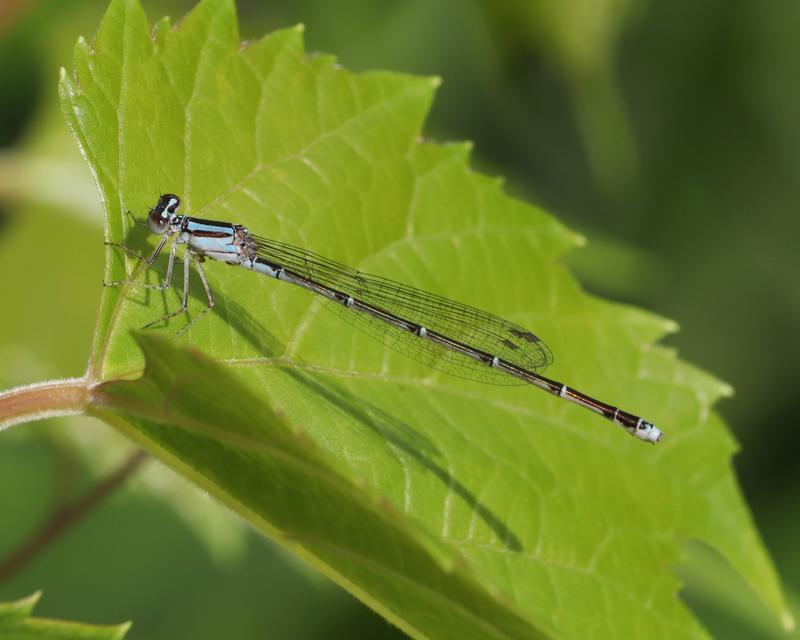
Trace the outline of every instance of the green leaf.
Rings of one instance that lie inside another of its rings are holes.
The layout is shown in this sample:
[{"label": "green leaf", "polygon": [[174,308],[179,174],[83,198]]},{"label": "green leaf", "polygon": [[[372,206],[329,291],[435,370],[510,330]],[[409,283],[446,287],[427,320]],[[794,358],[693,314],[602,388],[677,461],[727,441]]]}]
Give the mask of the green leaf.
[{"label": "green leaf", "polygon": [[633,133],[615,71],[614,56],[625,27],[645,4],[640,0],[607,0],[603,2],[586,2],[582,0],[492,0],[483,2],[488,18],[497,23],[504,49],[519,48],[519,41],[527,48],[535,49],[558,74],[566,89],[598,191],[617,204],[609,209],[619,215],[622,195],[638,187],[638,154]]},{"label": "green leaf", "polygon": [[131,623],[111,626],[90,625],[31,617],[33,610],[42,593],[36,593],[24,599],[10,603],[0,603],[0,637],[4,640],[119,640],[125,637]]},{"label": "green leaf", "polygon": [[[231,1],[203,1],[176,28],[163,19],[152,32],[135,0],[114,0],[92,45],[77,43],[73,74],[61,74],[62,107],[97,180],[106,211],[106,238],[147,252],[154,244],[124,213],[128,208],[141,217],[163,191],[179,193],[189,214],[244,223],[254,232],[298,245],[359,268],[430,290],[507,317],[543,335],[558,356],[552,376],[656,421],[667,433],[664,444],[649,448],[591,413],[530,388],[484,386],[442,375],[370,341],[306,292],[247,272],[206,263],[218,306],[178,339],[175,334],[187,319],[173,318],[164,331],[130,332],[180,304],[176,291],[164,296],[130,286],[104,291],[89,375],[97,382],[93,410],[415,637],[705,637],[704,631],[679,599],[674,567],[681,559],[681,541],[694,537],[716,548],[757,592],[771,611],[789,621],[776,576],[742,498],[729,462],[736,446],[711,405],[729,389],[655,344],[675,323],[587,296],[557,259],[580,240],[539,209],[505,196],[499,183],[468,168],[469,145],[437,145],[419,138],[437,81],[384,72],[349,74],[327,56],[305,56],[299,28],[282,31],[241,46]],[[106,280],[123,280],[135,265],[116,250],[107,251]],[[203,288],[192,283],[190,317],[204,307]],[[163,259],[150,278],[163,277]]]},{"label": "green leaf", "polygon": [[[687,558],[677,573],[687,584],[681,595],[703,621],[714,638],[758,638],[764,640],[787,640],[800,638],[800,630],[795,628],[791,634],[787,632],[735,572],[711,549],[699,543],[687,543]],[[799,612],[797,596],[788,588],[786,595],[793,616]],[[782,562],[781,567],[787,575],[794,575],[786,564]]]}]

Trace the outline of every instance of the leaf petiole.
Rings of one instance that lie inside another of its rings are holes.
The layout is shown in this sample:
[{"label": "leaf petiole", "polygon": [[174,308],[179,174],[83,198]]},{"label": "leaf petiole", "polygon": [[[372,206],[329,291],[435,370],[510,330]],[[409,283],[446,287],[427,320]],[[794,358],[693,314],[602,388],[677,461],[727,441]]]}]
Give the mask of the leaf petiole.
[{"label": "leaf petiole", "polygon": [[91,383],[87,377],[80,377],[49,381],[16,387],[0,394],[0,431],[19,423],[54,417],[83,414],[90,402],[90,393]]}]

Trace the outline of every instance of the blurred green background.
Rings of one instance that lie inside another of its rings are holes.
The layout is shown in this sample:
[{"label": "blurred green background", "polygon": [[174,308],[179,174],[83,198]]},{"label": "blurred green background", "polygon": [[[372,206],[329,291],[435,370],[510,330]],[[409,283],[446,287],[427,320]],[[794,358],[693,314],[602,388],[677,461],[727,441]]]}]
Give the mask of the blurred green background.
[{"label": "blurred green background", "polygon": [[[795,246],[800,227],[796,204],[800,193],[800,4],[796,0],[677,2],[673,0],[337,0],[238,1],[242,38],[255,38],[277,28],[305,22],[308,50],[335,54],[349,69],[384,68],[444,78],[424,134],[436,140],[474,140],[474,164],[483,171],[506,176],[508,191],[543,206],[589,239],[587,247],[566,259],[590,291],[676,319],[682,330],[669,340],[684,357],[734,385],[736,396],[718,405],[743,447],[734,461],[750,506],[796,611],[800,589],[800,473],[796,462],[799,438],[793,403],[800,360],[800,253]],[[18,574],[0,584],[0,602],[44,589],[40,615],[107,623],[134,620],[129,638],[398,638],[402,635],[349,596],[244,527],[234,517],[152,461],[121,490]],[[92,37],[106,2],[55,0],[0,0],[0,388],[83,373],[103,275],[101,211],[94,185],[57,108],[57,68],[71,65],[71,48],[79,34]],[[61,419],[23,426],[0,434],[0,561],[29,536],[57,505],[89,489],[131,452],[130,445],[103,425],[86,419]],[[754,597],[708,549],[687,545],[687,563],[675,569],[689,582],[683,596],[717,638],[785,638]],[[144,1],[151,22],[167,13],[177,20],[193,2]]]}]

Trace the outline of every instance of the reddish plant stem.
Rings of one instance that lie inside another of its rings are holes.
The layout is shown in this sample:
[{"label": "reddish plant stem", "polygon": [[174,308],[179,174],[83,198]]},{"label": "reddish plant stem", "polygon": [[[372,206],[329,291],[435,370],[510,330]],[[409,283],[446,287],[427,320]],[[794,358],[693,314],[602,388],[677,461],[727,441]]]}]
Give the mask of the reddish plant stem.
[{"label": "reddish plant stem", "polygon": [[0,430],[18,423],[27,422],[48,417],[82,414],[90,401],[90,388],[87,378],[74,378],[47,382],[15,388],[0,394]]},{"label": "reddish plant stem", "polygon": [[52,514],[48,520],[35,533],[0,564],[0,584],[11,577],[85,516],[124,482],[147,458],[148,454],[142,450],[137,450],[121,465],[83,497],[65,505]]}]

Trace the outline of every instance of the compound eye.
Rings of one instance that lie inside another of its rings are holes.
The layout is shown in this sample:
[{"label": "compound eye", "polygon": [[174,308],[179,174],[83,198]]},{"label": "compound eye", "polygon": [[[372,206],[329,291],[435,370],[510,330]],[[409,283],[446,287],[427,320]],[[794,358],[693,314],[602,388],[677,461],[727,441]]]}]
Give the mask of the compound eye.
[{"label": "compound eye", "polygon": [[152,233],[161,235],[166,231],[169,225],[169,219],[165,216],[163,212],[159,213],[155,208],[148,217],[148,225]]}]

